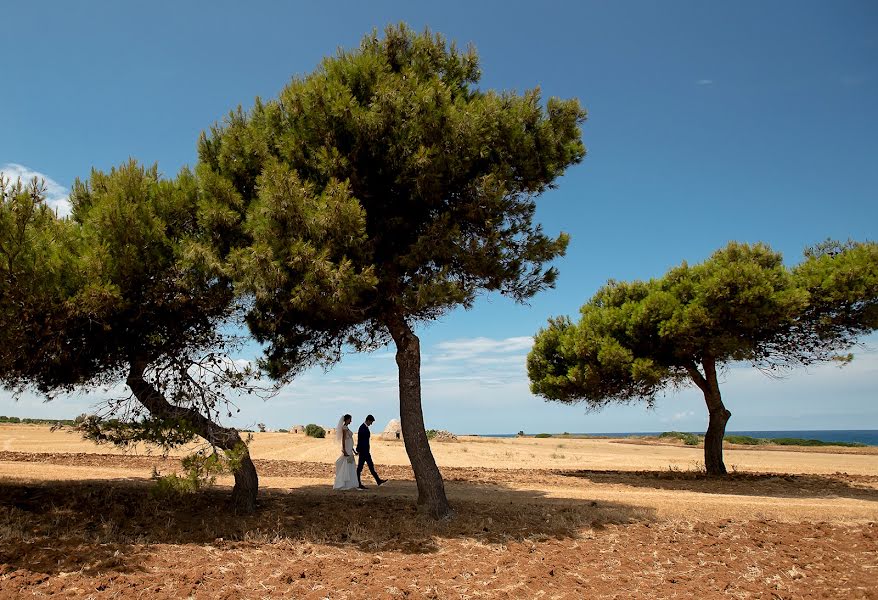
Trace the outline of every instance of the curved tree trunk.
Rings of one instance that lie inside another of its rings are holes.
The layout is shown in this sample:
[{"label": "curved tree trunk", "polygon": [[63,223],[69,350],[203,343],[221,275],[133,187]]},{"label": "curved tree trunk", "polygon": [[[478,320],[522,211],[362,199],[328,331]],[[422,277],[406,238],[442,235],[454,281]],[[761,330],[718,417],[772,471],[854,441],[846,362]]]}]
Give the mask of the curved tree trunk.
[{"label": "curved tree trunk", "polygon": [[443,480],[430,448],[425,429],[421,398],[420,359],[420,348],[419,339],[400,315],[391,315],[385,322],[397,347],[396,360],[399,372],[400,415],[404,442],[408,456],[412,465],[418,489],[418,505],[428,512],[432,517],[439,519],[451,515],[451,509],[445,493]]},{"label": "curved tree trunk", "polygon": [[705,375],[702,375],[694,365],[687,367],[690,376],[702,391],[705,399],[709,414],[709,422],[704,441],[704,459],[706,471],[710,475],[723,475],[728,474],[723,459],[723,442],[726,426],[731,414],[723,404],[717,378],[715,360],[710,356],[706,356],[702,361]]},{"label": "curved tree trunk", "polygon": [[132,359],[127,380],[128,385],[139,402],[150,411],[153,416],[161,418],[186,421],[195,432],[216,447],[229,451],[243,449],[243,455],[240,466],[234,474],[235,483],[231,497],[237,511],[250,512],[255,511],[258,489],[258,476],[248,450],[236,429],[222,427],[192,408],[180,407],[169,403],[162,393],[143,377],[149,362],[144,359]]},{"label": "curved tree trunk", "polygon": [[705,394],[705,398],[709,412],[709,423],[704,442],[704,458],[707,473],[711,475],[723,475],[727,473],[723,458],[723,440],[726,426],[731,414],[724,406],[718,394],[710,398]]}]

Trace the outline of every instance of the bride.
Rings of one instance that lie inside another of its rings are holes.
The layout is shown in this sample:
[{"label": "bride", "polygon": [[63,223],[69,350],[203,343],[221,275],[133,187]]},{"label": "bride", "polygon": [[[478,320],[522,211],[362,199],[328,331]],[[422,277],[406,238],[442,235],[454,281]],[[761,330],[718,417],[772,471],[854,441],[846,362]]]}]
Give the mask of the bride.
[{"label": "bride", "polygon": [[335,464],[335,479],[333,489],[355,489],[359,487],[359,484],[354,457],[356,453],[353,448],[353,435],[348,426],[351,422],[352,418],[350,414],[344,414],[340,420],[335,432],[335,439],[340,444],[341,454]]}]

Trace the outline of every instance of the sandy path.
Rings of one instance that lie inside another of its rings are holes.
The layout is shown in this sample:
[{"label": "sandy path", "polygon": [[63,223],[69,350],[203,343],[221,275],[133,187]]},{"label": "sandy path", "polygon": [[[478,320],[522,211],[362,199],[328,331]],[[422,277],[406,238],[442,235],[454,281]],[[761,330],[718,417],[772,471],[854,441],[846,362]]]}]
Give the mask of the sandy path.
[{"label": "sandy path", "polygon": [[[815,521],[836,522],[878,522],[878,489],[872,499],[864,492],[864,498],[837,497],[792,497],[793,491],[781,496],[761,494],[757,489],[750,495],[734,489],[732,493],[714,493],[676,489],[655,489],[622,484],[594,483],[582,478],[546,477],[535,471],[533,483],[519,473],[506,483],[500,473],[499,482],[481,483],[474,474],[475,481],[447,481],[446,488],[451,503],[461,500],[480,502],[523,503],[528,504],[551,501],[619,503],[635,507],[658,519],[681,519],[693,521],[725,519],[769,519],[781,522]],[[17,481],[149,480],[150,468],[125,468],[92,465],[86,466],[0,461],[0,478]],[[263,476],[259,477],[261,489],[318,494],[332,494],[329,477]],[[416,486],[406,474],[406,479],[395,479],[380,489],[370,484],[369,493],[417,498]],[[229,488],[233,482],[228,476],[218,480],[217,484]]]},{"label": "sandy path", "polygon": [[[601,472],[649,471],[673,475],[674,470],[689,471],[696,467],[703,450],[685,446],[619,443],[608,439],[509,439],[465,437],[459,442],[433,443],[437,463],[446,471],[449,497],[470,500],[506,494],[511,502],[551,500],[620,502],[643,508],[660,519],[712,520],[729,518],[770,519],[781,521],[878,521],[878,481],[870,479],[878,476],[878,454],[862,454],[740,449],[726,449],[725,456],[728,467],[742,473],[790,473],[819,476],[840,473],[868,479],[859,489],[840,487],[834,492],[820,491],[820,479],[799,485],[761,480],[750,490],[746,481],[726,489],[720,486],[653,485],[648,478],[623,480],[609,476],[561,477],[542,471]],[[55,464],[60,459],[48,458],[49,462],[0,461],[0,478],[28,481],[110,479],[148,480],[154,463],[167,472],[156,452],[145,447],[126,455],[110,446],[96,446],[67,431],[51,431],[45,426],[7,425],[0,427],[0,448],[9,451],[95,456],[91,464]],[[334,442],[294,434],[256,433],[250,445],[255,461],[281,461],[288,466],[272,470],[260,465],[262,488],[330,494],[328,470],[338,454]],[[373,453],[380,469],[394,470],[395,482],[379,491],[385,494],[416,496],[403,444],[376,440]],[[325,465],[324,472],[296,474],[300,463]],[[231,478],[222,478],[219,485],[231,485]],[[181,455],[192,449],[183,449],[174,454]],[[493,471],[486,479],[485,470]]]},{"label": "sandy path", "polygon": [[[460,442],[433,442],[432,449],[439,467],[590,469],[639,470],[693,469],[703,462],[703,449],[679,445],[629,444],[607,439],[517,438],[484,438],[462,437]],[[878,447],[859,450],[863,454],[727,448],[724,453],[727,467],[733,471],[821,474],[845,473],[863,475],[878,475]],[[34,452],[120,454],[124,452],[109,446],[99,446],[81,439],[74,433],[62,430],[53,432],[46,426],[0,424],[0,449],[7,451]],[[254,433],[250,452],[254,458],[333,463],[339,454],[335,444],[331,439],[315,439],[302,435],[279,433]],[[402,443],[374,440],[372,453],[377,465],[408,465],[409,461]],[[157,454],[158,450],[141,447],[134,454]],[[191,452],[191,448],[181,448],[171,454],[178,456]]]}]

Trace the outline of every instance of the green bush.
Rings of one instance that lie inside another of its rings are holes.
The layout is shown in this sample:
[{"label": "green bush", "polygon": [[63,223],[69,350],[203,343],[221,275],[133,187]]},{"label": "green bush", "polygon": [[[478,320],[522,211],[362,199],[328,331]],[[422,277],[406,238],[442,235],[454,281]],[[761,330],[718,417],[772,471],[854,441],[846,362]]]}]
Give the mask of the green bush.
[{"label": "green bush", "polygon": [[757,445],[764,444],[766,440],[755,438],[750,436],[738,435],[727,435],[723,438],[725,442],[733,444],[748,445]]},{"label": "green bush", "polygon": [[305,435],[316,438],[325,438],[326,433],[324,429],[314,423],[306,425],[305,430]]},{"label": "green bush", "polygon": [[701,436],[686,432],[671,431],[660,434],[659,438],[668,439],[677,439],[684,442],[687,445],[698,445],[701,441]]},{"label": "green bush", "polygon": [[867,445],[856,442],[826,442],[814,439],[788,438],[776,438],[764,440],[767,443],[780,445],[803,446],[834,446],[857,447],[863,447]]},{"label": "green bush", "polygon": [[[867,445],[857,442],[826,442],[813,439],[791,438],[768,438],[770,439],[759,438],[743,435],[732,435],[724,435],[723,441],[730,444],[749,445],[763,445],[768,444],[798,446],[830,446],[863,447]],[[702,441],[704,436],[684,432],[672,431],[660,434],[659,438],[670,439],[678,439],[689,445],[697,445]]]},{"label": "green bush", "polygon": [[533,436],[536,438],[551,438],[552,436],[552,434],[546,433],[540,433]]},{"label": "green bush", "polygon": [[153,495],[161,499],[175,498],[194,493],[202,489],[208,488],[214,484],[217,476],[221,474],[235,472],[239,467],[245,448],[233,451],[226,451],[222,454],[216,453],[207,454],[197,453],[184,457],[181,462],[183,470],[183,475],[172,473],[161,477],[154,467],[153,476],[155,487],[152,491]]},{"label": "green bush", "polygon": [[426,430],[427,440],[431,440],[435,438],[438,432],[437,430],[433,429],[428,429],[430,430]]},{"label": "green bush", "polygon": [[856,442],[826,442],[814,439],[790,438],[756,438],[748,436],[738,435],[726,435],[723,440],[731,444],[754,445],[763,445],[767,444],[797,446],[834,446],[857,447],[863,447],[867,445]]}]

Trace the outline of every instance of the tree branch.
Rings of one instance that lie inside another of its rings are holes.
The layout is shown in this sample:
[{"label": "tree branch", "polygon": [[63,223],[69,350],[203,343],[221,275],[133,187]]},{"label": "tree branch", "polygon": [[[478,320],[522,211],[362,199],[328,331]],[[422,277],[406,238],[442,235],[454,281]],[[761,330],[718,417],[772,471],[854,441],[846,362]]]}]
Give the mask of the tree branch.
[{"label": "tree branch", "polygon": [[690,377],[695,383],[705,394],[709,393],[710,388],[708,382],[698,369],[696,363],[692,362],[686,364],[685,367]]},{"label": "tree branch", "polygon": [[145,379],[144,374],[149,365],[149,361],[142,357],[136,357],[130,361],[131,367],[126,381],[135,396],[154,416],[167,419],[177,419],[186,421],[193,430],[213,445],[225,450],[233,450],[241,440],[237,430],[223,427],[215,423],[195,409],[171,404],[158,389]]}]

